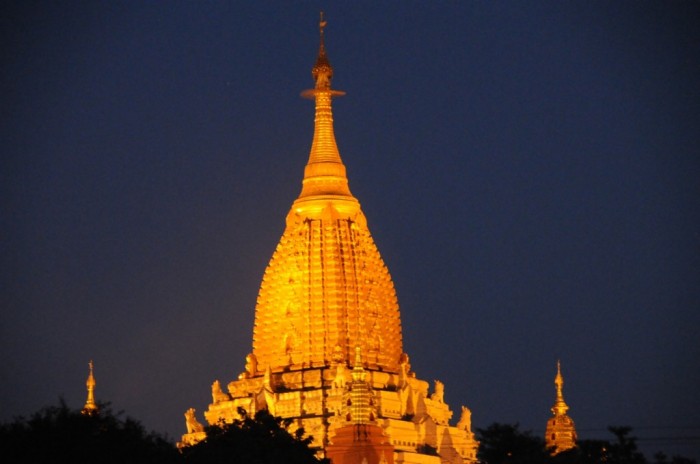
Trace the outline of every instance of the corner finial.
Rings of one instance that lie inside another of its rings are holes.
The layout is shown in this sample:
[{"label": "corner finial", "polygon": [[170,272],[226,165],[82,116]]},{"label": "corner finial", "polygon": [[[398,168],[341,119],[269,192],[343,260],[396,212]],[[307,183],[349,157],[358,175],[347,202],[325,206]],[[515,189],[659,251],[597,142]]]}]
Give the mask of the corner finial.
[{"label": "corner finial", "polygon": [[564,402],[563,391],[564,380],[561,371],[561,364],[559,359],[557,362],[557,373],[555,377],[554,381],[556,388],[556,398],[554,407],[552,408],[552,412],[556,415],[561,415],[565,414],[568,409],[568,405]]},{"label": "corner finial", "polygon": [[564,382],[563,381],[563,377],[561,373],[561,369],[560,360],[558,360],[557,363],[557,373],[555,377],[555,384],[557,387],[559,394],[561,394],[561,390]]},{"label": "corner finial", "polygon": [[355,359],[354,364],[355,368],[362,367],[362,361],[361,348],[358,344],[355,348]]},{"label": "corner finial", "polygon": [[355,347],[355,358],[353,370],[352,377],[355,382],[364,382],[365,378],[365,373],[362,361],[361,347],[359,345]]},{"label": "corner finial", "polygon": [[98,407],[95,401],[94,394],[94,389],[96,384],[93,373],[93,362],[91,359],[88,364],[89,366],[89,374],[86,382],[87,392],[87,398],[84,407],[81,412],[85,415],[94,415],[98,413]]},{"label": "corner finial", "polygon": [[86,386],[90,387],[94,387],[96,384],[93,373],[93,362],[91,359],[88,364],[89,366],[89,375],[86,384]]}]

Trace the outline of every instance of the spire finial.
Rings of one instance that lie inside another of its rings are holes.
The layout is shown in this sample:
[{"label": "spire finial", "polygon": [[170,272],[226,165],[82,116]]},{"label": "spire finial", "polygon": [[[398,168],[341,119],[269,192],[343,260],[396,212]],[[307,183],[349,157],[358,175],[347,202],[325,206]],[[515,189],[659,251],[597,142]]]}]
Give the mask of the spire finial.
[{"label": "spire finial", "polygon": [[557,388],[557,395],[558,397],[562,397],[562,389],[564,381],[561,373],[561,369],[560,360],[558,360],[557,363],[557,373],[555,377],[555,384]]},{"label": "spire finial", "polygon": [[362,363],[361,347],[359,345],[355,347],[355,357],[354,366],[352,374],[352,377],[355,382],[364,382],[365,378],[365,372]]},{"label": "spire finial", "polygon": [[362,361],[361,348],[360,346],[355,346],[355,358],[353,370],[351,374],[354,382],[358,382],[362,383],[365,382],[366,377],[366,373],[364,369]]},{"label": "spire finial", "polygon": [[[348,201],[347,205],[351,210],[358,204],[350,192],[347,179],[345,167],[342,163],[334,135],[331,102],[332,98],[344,95],[345,92],[331,89],[331,80],[333,76],[333,69],[328,59],[325,48],[324,37],[327,22],[322,11],[319,24],[320,42],[318,56],[312,71],[315,84],[314,88],[301,93],[303,97],[315,100],[316,108],[314,136],[308,162],[305,170],[301,193],[298,200],[300,203],[310,199],[322,197],[346,197]],[[318,210],[317,206],[321,204],[312,202],[305,205]]]},{"label": "spire finial", "polygon": [[319,53],[315,65],[312,70],[312,74],[316,84],[315,87],[316,90],[330,90],[330,82],[333,76],[333,69],[327,57],[324,42],[324,30],[327,25],[323,12],[321,10],[319,26],[320,38]]},{"label": "spire finial", "polygon": [[[320,10],[319,32],[320,36],[319,57],[323,56],[330,68],[330,63],[327,62],[324,39],[324,30],[327,25],[327,21],[324,18],[324,12]],[[332,75],[332,68],[331,70],[331,77]]]},{"label": "spire finial", "polygon": [[320,32],[321,44],[323,45],[324,28],[326,27],[327,23],[324,19],[324,12],[320,10],[320,21],[319,26]]},{"label": "spire finial", "polygon": [[554,407],[552,408],[552,412],[556,415],[562,415],[567,413],[568,407],[564,400],[563,393],[563,387],[564,381],[563,377],[561,373],[561,364],[559,359],[557,362],[557,373],[555,377],[554,381],[556,388],[556,399]]},{"label": "spire finial", "polygon": [[88,380],[87,378],[86,386],[90,387],[94,387],[96,383],[93,374],[93,362],[91,359],[88,364],[89,366],[89,371]]},{"label": "spire finial", "polygon": [[89,374],[86,382],[87,392],[87,397],[86,402],[82,411],[81,410],[82,414],[89,415],[93,415],[98,412],[98,408],[95,402],[94,395],[94,390],[96,383],[93,373],[93,362],[91,359],[88,364],[89,366]]}]

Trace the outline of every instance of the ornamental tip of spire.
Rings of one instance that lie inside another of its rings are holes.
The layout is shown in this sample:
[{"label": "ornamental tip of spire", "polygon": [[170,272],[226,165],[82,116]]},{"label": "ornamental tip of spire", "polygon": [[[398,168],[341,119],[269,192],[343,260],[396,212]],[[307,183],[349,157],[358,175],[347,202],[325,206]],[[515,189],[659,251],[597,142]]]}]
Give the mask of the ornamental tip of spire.
[{"label": "ornamental tip of spire", "polygon": [[560,387],[564,383],[563,381],[563,377],[561,373],[561,367],[560,360],[558,360],[557,363],[557,373],[555,377],[555,384]]},{"label": "ornamental tip of spire", "polygon": [[557,373],[555,377],[554,381],[556,388],[556,398],[555,403],[552,409],[552,413],[555,415],[565,415],[568,409],[568,405],[565,403],[563,395],[563,386],[564,382],[563,377],[561,373],[561,364],[559,360],[557,362]]},{"label": "ornamental tip of spire", "polygon": [[359,345],[355,347],[355,367],[361,366],[362,364],[361,352],[361,348]]},{"label": "ornamental tip of spire", "polygon": [[321,90],[330,90],[330,82],[333,75],[333,69],[328,59],[325,48],[324,39],[324,29],[327,25],[327,21],[325,21],[323,12],[321,10],[320,15],[319,29],[320,33],[320,40],[319,53],[315,64],[312,70],[312,75],[316,84],[314,89]]},{"label": "ornamental tip of spire", "polygon": [[94,387],[96,384],[93,373],[93,362],[91,359],[88,364],[89,366],[89,374],[86,382],[86,386],[90,387]]},{"label": "ornamental tip of spire", "polygon": [[89,373],[88,378],[86,382],[87,392],[87,397],[85,405],[81,412],[85,415],[93,415],[97,414],[99,409],[95,401],[94,396],[94,388],[96,384],[93,373],[93,362],[91,359],[88,364],[89,366]]},{"label": "ornamental tip of spire", "polygon": [[[325,52],[324,39],[324,30],[326,23],[321,12],[320,31],[320,46],[318,59],[312,73],[316,82],[315,88],[303,91],[300,96],[315,100],[316,111],[314,121],[314,135],[308,162],[305,168],[302,189],[296,204],[295,214],[308,213],[312,211],[316,214],[325,210],[329,198],[349,200],[343,203],[344,212],[355,214],[359,204],[350,192],[345,168],[340,157],[334,134],[331,102],[333,97],[343,96],[345,92],[331,89],[330,82],[333,72]],[[332,206],[337,209],[340,203],[336,202]],[[304,203],[309,200],[313,200],[309,203]],[[315,200],[323,200],[322,203]],[[304,208],[300,207],[303,202]]]},{"label": "ornamental tip of spire", "polygon": [[353,381],[359,383],[364,382],[365,378],[365,373],[362,361],[361,351],[361,347],[359,345],[355,347],[355,358],[353,370],[351,375],[353,379]]}]

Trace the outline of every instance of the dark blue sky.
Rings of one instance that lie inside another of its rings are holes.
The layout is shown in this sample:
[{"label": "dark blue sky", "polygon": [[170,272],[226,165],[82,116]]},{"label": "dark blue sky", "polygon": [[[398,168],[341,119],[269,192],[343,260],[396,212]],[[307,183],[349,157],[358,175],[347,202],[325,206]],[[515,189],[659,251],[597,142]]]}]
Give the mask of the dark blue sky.
[{"label": "dark blue sky", "polygon": [[[95,359],[98,398],[175,438],[185,431],[183,412],[193,405],[200,415],[210,401],[210,384],[217,378],[226,384],[241,372],[251,345],[255,301],[262,274],[283,230],[285,214],[298,194],[313,131],[313,104],[298,95],[313,84],[310,71],[316,57],[318,10],[328,13],[327,49],[335,71],[334,87],[348,92],[334,103],[336,137],[355,193],[398,290],[405,347],[420,378],[443,380],[452,410],[468,404],[476,427],[507,421],[542,434],[553,400],[556,359],[562,358],[566,398],[582,438],[605,437],[607,425],[631,425],[642,438],[700,436],[700,58],[700,2],[410,2],[271,2],[82,2],[6,2],[0,14],[1,67],[2,321],[0,328],[0,415],[3,420],[56,402],[60,394],[75,408],[84,402],[88,359]],[[645,450],[674,450],[700,459],[698,439],[692,445],[644,440]]]}]

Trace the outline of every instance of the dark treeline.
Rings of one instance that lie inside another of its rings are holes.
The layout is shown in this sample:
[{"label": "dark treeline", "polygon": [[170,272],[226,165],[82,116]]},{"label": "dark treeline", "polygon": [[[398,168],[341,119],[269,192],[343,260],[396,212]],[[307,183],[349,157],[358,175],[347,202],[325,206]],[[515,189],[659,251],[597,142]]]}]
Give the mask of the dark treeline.
[{"label": "dark treeline", "polygon": [[[0,451],[4,462],[47,463],[77,462],[86,464],[99,463],[150,463],[211,464],[238,462],[249,464],[329,464],[327,460],[317,458],[314,450],[310,448],[311,438],[303,436],[303,429],[288,432],[290,421],[274,417],[262,410],[252,417],[241,411],[242,419],[230,424],[222,424],[205,428],[208,438],[194,446],[183,448],[181,453],[168,438],[157,433],[147,431],[140,422],[112,411],[107,403],[100,405],[99,414],[87,415],[70,408],[62,400],[59,405],[44,408],[27,418],[19,417],[10,422],[0,424]],[[650,462],[638,451],[636,441],[629,427],[611,427],[611,440],[581,440],[575,449],[552,456],[545,447],[544,440],[528,431],[520,431],[518,425],[499,424],[495,423],[485,429],[477,429],[477,436],[480,441],[479,458],[485,464],[581,464],[605,463],[614,464],[697,464],[696,461],[678,456],[668,457],[658,452]]]},{"label": "dark treeline", "polygon": [[0,424],[0,453],[3,462],[39,463],[126,464],[171,464],[212,464],[238,462],[249,464],[329,464],[324,460],[316,458],[315,451],[309,447],[311,439],[303,436],[303,428],[291,434],[287,429],[289,422],[261,410],[253,418],[241,411],[242,419],[230,424],[224,424],[204,428],[208,438],[194,446],[183,448],[182,453],[165,437],[154,432],[147,432],[139,421],[113,412],[107,404],[100,404],[98,413],[90,415],[83,414],[80,410],[72,410],[62,400],[58,406],[46,407],[26,418],[20,417],[9,423]]},{"label": "dark treeline", "polygon": [[631,435],[632,431],[631,427],[609,427],[612,436],[611,440],[578,440],[576,448],[551,456],[551,450],[547,449],[543,438],[534,435],[529,431],[521,431],[518,424],[513,425],[495,423],[485,429],[477,429],[477,437],[480,442],[479,459],[486,464],[596,464],[600,463],[615,464],[697,464],[695,460],[679,456],[668,457],[660,452],[655,454],[652,461],[647,460],[637,447],[636,438]]},{"label": "dark treeline", "polygon": [[70,462],[91,464],[96,463],[164,463],[177,462],[179,453],[172,443],[162,436],[152,432],[147,432],[140,422],[128,417],[122,418],[122,413],[113,413],[108,404],[99,404],[100,412],[92,415],[82,414],[80,410],[70,409],[62,399],[59,405],[46,407],[26,418],[20,417],[10,423],[0,424],[0,448],[2,455],[11,458],[7,460],[3,458],[3,462],[40,463],[57,463]]}]

